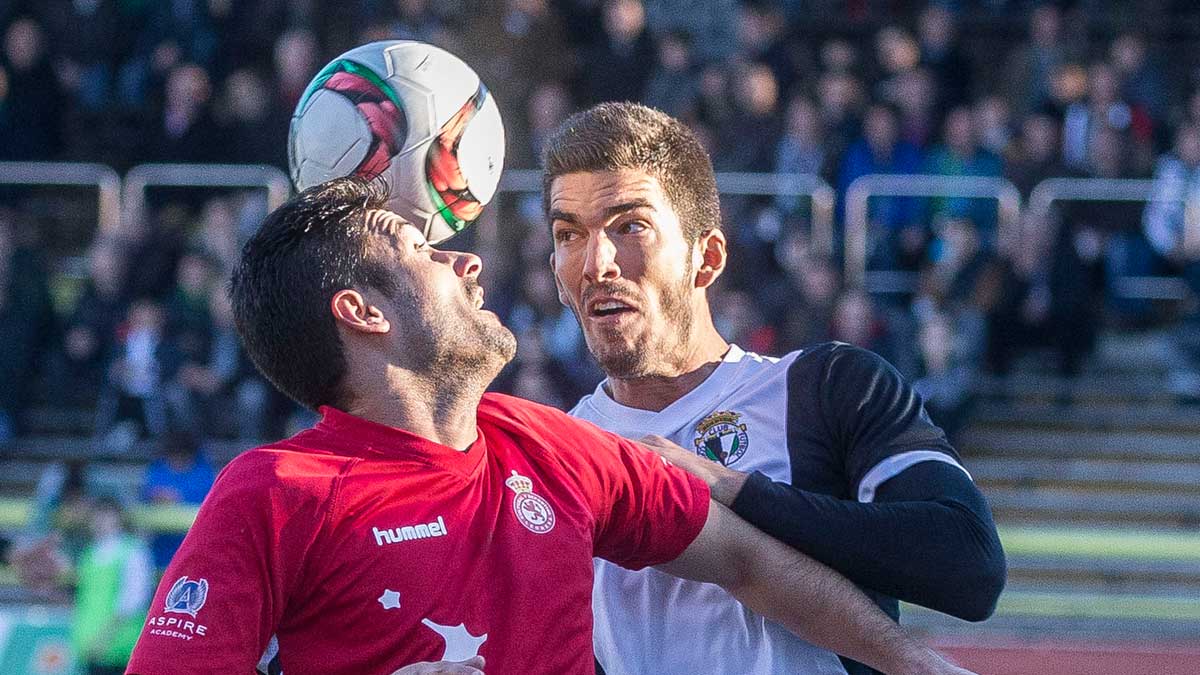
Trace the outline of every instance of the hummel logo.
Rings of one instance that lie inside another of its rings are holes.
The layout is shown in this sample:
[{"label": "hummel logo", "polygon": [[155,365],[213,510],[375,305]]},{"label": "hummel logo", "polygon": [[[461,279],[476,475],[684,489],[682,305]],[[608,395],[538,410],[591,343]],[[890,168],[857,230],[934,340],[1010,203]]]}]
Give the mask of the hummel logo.
[{"label": "hummel logo", "polygon": [[448,532],[442,517],[438,516],[436,520],[427,524],[421,524],[414,526],[406,526],[388,529],[372,528],[374,536],[378,546],[383,546],[387,544],[400,543],[411,540],[447,536]]}]

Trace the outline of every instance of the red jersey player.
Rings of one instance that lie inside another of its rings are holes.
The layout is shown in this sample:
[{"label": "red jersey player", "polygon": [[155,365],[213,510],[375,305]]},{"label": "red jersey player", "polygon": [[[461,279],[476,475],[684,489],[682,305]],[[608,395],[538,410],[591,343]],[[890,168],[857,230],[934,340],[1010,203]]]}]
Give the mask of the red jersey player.
[{"label": "red jersey player", "polygon": [[842,577],[756,531],[710,500],[707,486],[639,446],[548,408],[483,391],[515,352],[515,338],[483,304],[477,256],[432,249],[416,229],[385,209],[379,188],[355,179],[339,179],[308,190],[271,215],[245,249],[231,287],[238,329],[254,362],[281,390],[323,414],[319,424],[289,439],[244,453],[223,470],[163,579],[129,667],[129,673],[248,673],[272,641],[287,675],[470,672],[504,673],[591,674],[591,600],[593,555],[634,569],[656,564],[673,574],[720,584],[753,609],[814,642],[895,673],[962,673],[910,638]]}]

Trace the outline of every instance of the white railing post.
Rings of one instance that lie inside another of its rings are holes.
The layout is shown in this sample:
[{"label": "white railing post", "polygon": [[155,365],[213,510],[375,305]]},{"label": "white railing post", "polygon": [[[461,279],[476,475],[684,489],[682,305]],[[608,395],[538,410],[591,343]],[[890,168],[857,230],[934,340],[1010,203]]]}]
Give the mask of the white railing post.
[{"label": "white railing post", "polygon": [[1017,245],[1020,234],[1021,206],[1020,193],[1010,181],[997,177],[975,176],[949,176],[929,174],[868,174],[858,178],[849,185],[846,192],[845,243],[845,278],[847,285],[863,288],[867,277],[868,200],[872,197],[927,197],[993,199],[998,202],[997,238],[1000,249],[1007,252]]},{"label": "white railing post", "polygon": [[267,190],[267,211],[275,209],[286,201],[291,191],[291,184],[286,174],[278,168],[268,165],[180,164],[142,164],[134,167],[126,173],[123,191],[122,213],[126,224],[134,222],[143,216],[147,188],[152,186],[159,187],[205,187],[260,188]]},{"label": "white railing post", "polygon": [[[1155,199],[1155,179],[1075,178],[1047,178],[1036,185],[1030,196],[1024,233],[1029,241],[1039,241],[1053,246],[1061,219],[1049,219],[1052,204],[1057,201],[1149,202]],[[1189,295],[1186,284],[1174,277],[1147,276],[1143,277],[1123,277],[1113,280],[1114,289],[1119,296],[1144,299],[1183,300]],[[1174,200],[1184,203],[1184,245],[1200,240],[1200,202],[1197,195],[1189,191]],[[1041,233],[1032,232],[1032,228],[1039,226],[1047,229]]]},{"label": "white railing post", "polygon": [[115,231],[120,224],[121,204],[121,182],[116,172],[108,166],[90,163],[42,162],[0,162],[0,184],[17,185],[38,185],[95,187],[98,193],[97,212],[98,232],[105,233]]}]

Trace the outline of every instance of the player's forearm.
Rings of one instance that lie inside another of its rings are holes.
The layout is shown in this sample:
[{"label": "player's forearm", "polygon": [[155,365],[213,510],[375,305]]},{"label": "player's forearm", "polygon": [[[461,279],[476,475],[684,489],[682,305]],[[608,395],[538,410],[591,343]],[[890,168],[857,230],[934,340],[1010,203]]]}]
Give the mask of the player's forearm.
[{"label": "player's forearm", "polygon": [[818,494],[770,480],[760,474],[752,476],[733,503],[734,512],[761,530],[831,567],[857,583],[883,593],[968,620],[983,620],[991,614],[1005,581],[1004,554],[985,500],[961,470],[943,463],[929,462],[912,467],[883,485],[877,498],[892,500],[860,503]]},{"label": "player's forearm", "polygon": [[805,640],[861,662],[890,675],[937,672],[946,665],[935,653],[915,640],[888,617],[849,581],[829,568],[764,535],[760,551],[740,561],[744,573],[739,582],[727,589],[740,601],[754,611],[778,623]]}]

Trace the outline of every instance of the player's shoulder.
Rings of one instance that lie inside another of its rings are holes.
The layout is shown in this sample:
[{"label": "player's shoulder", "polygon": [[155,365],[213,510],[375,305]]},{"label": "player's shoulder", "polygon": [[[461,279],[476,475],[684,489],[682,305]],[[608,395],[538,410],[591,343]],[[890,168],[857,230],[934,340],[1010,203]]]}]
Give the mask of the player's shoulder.
[{"label": "player's shoulder", "polygon": [[564,428],[573,430],[581,426],[581,422],[564,412],[553,407],[505,394],[490,392],[483,396],[479,408],[481,420],[493,422],[537,431],[543,429],[548,425],[552,428]]},{"label": "player's shoulder", "polygon": [[795,351],[784,357],[793,380],[812,380],[816,382],[837,378],[860,376],[870,376],[883,372],[894,372],[893,368],[884,358],[869,350],[845,342],[830,341]]},{"label": "player's shoulder", "polygon": [[262,445],[241,453],[232,460],[220,471],[213,489],[229,492],[282,492],[293,494],[325,495],[332,483],[355,460],[306,446],[303,433],[294,437]]}]

